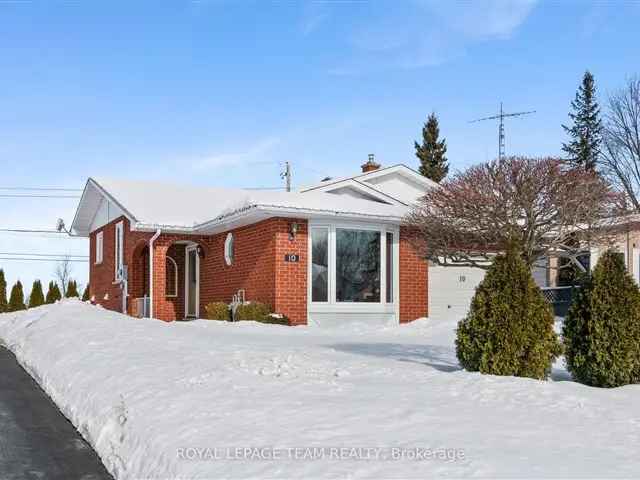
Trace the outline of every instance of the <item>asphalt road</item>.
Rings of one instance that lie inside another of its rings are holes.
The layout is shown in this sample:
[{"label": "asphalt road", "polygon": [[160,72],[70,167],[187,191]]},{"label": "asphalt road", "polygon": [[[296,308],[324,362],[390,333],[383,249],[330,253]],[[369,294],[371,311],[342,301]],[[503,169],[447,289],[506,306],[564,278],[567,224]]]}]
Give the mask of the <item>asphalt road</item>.
[{"label": "asphalt road", "polygon": [[11,352],[0,346],[0,480],[7,480],[113,480],[106,470],[96,454],[33,379],[22,369]]}]

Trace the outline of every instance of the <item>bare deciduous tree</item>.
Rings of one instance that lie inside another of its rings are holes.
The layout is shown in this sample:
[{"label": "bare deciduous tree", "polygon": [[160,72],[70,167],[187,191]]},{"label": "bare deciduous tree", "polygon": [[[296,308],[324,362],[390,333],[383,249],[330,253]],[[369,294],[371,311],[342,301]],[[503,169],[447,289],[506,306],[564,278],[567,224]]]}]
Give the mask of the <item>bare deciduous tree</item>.
[{"label": "bare deciduous tree", "polygon": [[566,169],[560,159],[548,158],[539,159],[510,157],[500,161],[494,161],[472,167],[455,175],[427,193],[412,210],[405,222],[414,232],[412,242],[426,258],[439,265],[487,268],[495,254],[506,250],[507,246],[515,242],[521,249],[524,258],[530,266],[546,256],[562,256],[570,258],[577,264],[577,256],[585,251],[588,245],[606,233],[603,219],[613,216],[617,195],[611,191],[606,181],[595,173],[581,169]]},{"label": "bare deciduous tree", "polygon": [[626,193],[626,197],[636,212],[640,212],[640,77],[635,77],[628,81],[626,86],[609,97],[605,119],[604,138],[604,145],[599,162],[601,169],[607,176],[613,184]]},{"label": "bare deciduous tree", "polygon": [[66,257],[58,263],[55,270],[55,275],[62,290],[62,296],[66,298],[66,292],[69,280],[71,276],[72,270],[72,265],[70,259]]}]

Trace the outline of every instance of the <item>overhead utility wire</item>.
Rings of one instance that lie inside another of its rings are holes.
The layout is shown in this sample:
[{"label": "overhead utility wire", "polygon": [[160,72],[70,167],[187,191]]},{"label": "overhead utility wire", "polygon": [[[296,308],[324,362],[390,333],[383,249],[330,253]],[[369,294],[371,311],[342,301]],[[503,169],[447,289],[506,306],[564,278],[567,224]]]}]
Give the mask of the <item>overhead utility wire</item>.
[{"label": "overhead utility wire", "polygon": [[38,253],[34,253],[24,252],[20,253],[4,252],[0,252],[0,256],[4,255],[19,256],[30,256],[53,257],[69,257],[86,258],[90,257],[87,255],[70,254],[62,253],[46,254]]},{"label": "overhead utility wire", "polygon": [[34,261],[57,262],[62,262],[67,261],[71,262],[86,263],[90,260],[86,259],[81,259],[59,258],[39,258],[7,257],[0,257],[0,260],[17,261]]}]

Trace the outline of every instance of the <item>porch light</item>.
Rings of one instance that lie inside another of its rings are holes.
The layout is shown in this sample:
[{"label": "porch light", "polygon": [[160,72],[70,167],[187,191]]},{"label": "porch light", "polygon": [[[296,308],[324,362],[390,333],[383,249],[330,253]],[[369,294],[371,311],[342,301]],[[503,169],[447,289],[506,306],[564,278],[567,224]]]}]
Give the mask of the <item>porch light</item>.
[{"label": "porch light", "polygon": [[295,222],[294,222],[290,224],[290,233],[289,237],[290,241],[293,241],[298,231],[298,224]]}]

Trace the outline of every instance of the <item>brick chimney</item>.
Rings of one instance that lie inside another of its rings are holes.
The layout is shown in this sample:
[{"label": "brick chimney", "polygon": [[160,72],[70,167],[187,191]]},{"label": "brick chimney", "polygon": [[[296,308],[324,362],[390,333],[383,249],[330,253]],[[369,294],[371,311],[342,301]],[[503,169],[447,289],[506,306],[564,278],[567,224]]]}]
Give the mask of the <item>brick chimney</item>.
[{"label": "brick chimney", "polygon": [[379,169],[381,165],[375,162],[374,158],[374,154],[369,154],[368,157],[368,161],[365,163],[361,165],[362,171],[362,173],[366,173],[377,170]]}]

